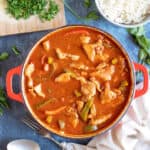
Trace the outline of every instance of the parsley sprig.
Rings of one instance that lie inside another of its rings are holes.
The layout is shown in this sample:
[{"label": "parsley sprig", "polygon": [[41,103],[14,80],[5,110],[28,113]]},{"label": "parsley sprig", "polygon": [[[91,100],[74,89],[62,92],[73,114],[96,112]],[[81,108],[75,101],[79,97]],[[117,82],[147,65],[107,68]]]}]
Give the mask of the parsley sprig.
[{"label": "parsley sprig", "polygon": [[6,96],[5,92],[2,88],[1,86],[0,88],[0,115],[4,114],[3,113],[3,110],[4,108],[8,108],[9,107]]},{"label": "parsley sprig", "polygon": [[15,55],[19,55],[21,53],[19,49],[15,46],[14,47],[13,45],[12,50]]},{"label": "parsley sprig", "polygon": [[128,31],[132,36],[135,41],[138,45],[140,47],[138,56],[139,62],[144,63],[150,65],[150,39],[146,37],[144,27],[142,26],[140,27],[128,29]]},{"label": "parsley sprig", "polygon": [[39,16],[41,20],[51,20],[55,17],[59,10],[58,6],[54,1],[50,0],[49,2],[49,6],[48,9],[44,9],[44,10],[40,12]]},{"label": "parsley sprig", "polygon": [[142,26],[140,27],[128,29],[128,31],[132,36],[133,38],[140,48],[138,56],[139,62],[144,63],[150,65],[150,39],[146,37],[144,27]]},{"label": "parsley sprig", "polygon": [[89,20],[87,19],[92,20],[93,19],[94,20],[98,20],[100,18],[97,14],[97,12],[93,11],[91,11],[87,14],[86,19]]},{"label": "parsley sprig", "polygon": [[91,6],[91,0],[84,0],[84,6],[88,8]]}]

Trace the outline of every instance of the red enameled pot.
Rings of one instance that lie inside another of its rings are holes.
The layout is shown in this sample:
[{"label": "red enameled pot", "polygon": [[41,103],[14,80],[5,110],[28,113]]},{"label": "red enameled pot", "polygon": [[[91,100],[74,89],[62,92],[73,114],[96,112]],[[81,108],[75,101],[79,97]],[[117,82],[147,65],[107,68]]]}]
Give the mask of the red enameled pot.
[{"label": "red enameled pot", "polygon": [[[25,103],[29,111],[35,120],[39,123],[45,128],[54,133],[59,135],[61,134],[57,132],[52,129],[47,125],[44,124],[34,113],[31,108],[25,95],[25,93],[23,89],[24,71],[24,67],[29,57],[32,53],[37,45],[42,41],[48,36],[53,33],[58,32],[66,28],[76,28],[83,27],[97,31],[104,35],[110,39],[119,46],[120,50],[124,53],[125,56],[128,61],[131,72],[130,71],[132,84],[131,87],[132,87],[130,92],[129,95],[130,97],[126,105],[120,114],[110,125],[106,127],[101,130],[96,131],[96,132],[83,135],[73,135],[65,134],[60,136],[62,136],[72,138],[88,138],[104,132],[113,127],[124,115],[127,111],[130,105],[133,98],[136,98],[142,96],[148,89],[149,77],[148,72],[145,66],[142,65],[137,63],[133,63],[130,59],[126,51],[125,50],[117,40],[109,34],[99,29],[93,27],[80,25],[70,25],[72,26],[67,26],[59,28],[48,34],[38,41],[35,45],[30,51],[26,59],[24,64],[9,70],[6,77],[6,88],[8,96],[12,99],[21,103]],[[21,92],[19,93],[14,93],[13,88],[13,83],[12,83],[14,75],[22,76],[21,77]],[[141,71],[143,74],[143,85],[142,89],[136,89],[136,85],[135,84],[136,80],[135,73],[137,71]]]}]

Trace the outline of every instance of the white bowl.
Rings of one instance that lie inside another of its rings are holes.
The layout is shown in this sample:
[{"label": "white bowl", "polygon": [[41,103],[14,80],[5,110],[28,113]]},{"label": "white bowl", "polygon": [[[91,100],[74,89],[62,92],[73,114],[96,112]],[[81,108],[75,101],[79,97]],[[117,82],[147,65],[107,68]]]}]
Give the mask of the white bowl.
[{"label": "white bowl", "polygon": [[40,150],[40,148],[39,144],[38,144],[35,142],[31,140],[21,139],[17,139],[19,140],[15,140],[9,143],[8,142],[7,149],[8,150]]},{"label": "white bowl", "polygon": [[140,26],[145,24],[149,22],[150,22],[150,15],[149,15],[146,17],[145,18],[142,22],[137,23],[133,24],[124,24],[116,22],[112,20],[104,14],[104,13],[101,7],[100,8],[99,0],[95,0],[96,5],[98,10],[103,17],[108,21],[115,25],[122,27],[128,28],[132,28]]}]

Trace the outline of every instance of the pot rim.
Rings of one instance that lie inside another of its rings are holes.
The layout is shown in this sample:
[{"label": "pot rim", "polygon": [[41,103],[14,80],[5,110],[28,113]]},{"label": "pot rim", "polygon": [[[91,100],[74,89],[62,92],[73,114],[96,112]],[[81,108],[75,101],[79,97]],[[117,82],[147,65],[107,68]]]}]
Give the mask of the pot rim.
[{"label": "pot rim", "polygon": [[[39,124],[50,132],[52,132],[52,133],[65,138],[78,139],[83,139],[90,138],[97,135],[102,134],[113,128],[115,125],[119,123],[119,122],[124,116],[128,110],[129,107],[133,99],[135,92],[135,70],[133,66],[133,63],[126,50],[125,49],[117,39],[110,34],[103,30],[92,26],[86,25],[76,25],[72,24],[74,25],[68,25],[57,28],[49,32],[49,33],[45,35],[37,41],[28,53],[26,57],[22,66],[21,75],[21,92],[23,100],[28,110],[32,116]],[[52,34],[53,34],[67,28],[71,28],[74,27],[85,27],[92,30],[96,31],[104,35],[105,36],[117,45],[122,52],[124,56],[128,62],[128,65],[130,69],[131,84],[130,91],[128,98],[128,100],[126,100],[126,103],[123,109],[120,113],[110,124],[103,128],[91,133],[89,133],[78,135],[68,134],[64,133],[64,134],[51,128],[40,120],[38,116],[34,113],[27,99],[24,88],[24,70],[27,62],[29,58],[38,44],[42,43],[40,42],[42,41]]]}]

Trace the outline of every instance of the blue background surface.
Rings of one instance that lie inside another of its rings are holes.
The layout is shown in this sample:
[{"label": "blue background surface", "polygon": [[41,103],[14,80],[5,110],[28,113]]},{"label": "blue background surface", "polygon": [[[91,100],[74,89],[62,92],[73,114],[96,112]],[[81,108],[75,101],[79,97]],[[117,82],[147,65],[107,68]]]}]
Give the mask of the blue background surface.
[{"label": "blue background surface", "polygon": [[[9,101],[11,108],[7,110],[5,110],[4,114],[0,119],[0,150],[6,150],[6,147],[7,143],[13,140],[23,138],[27,139],[31,139],[39,143],[41,147],[42,150],[55,150],[59,149],[55,144],[41,137],[35,133],[29,128],[23,124],[20,120],[28,111],[25,107],[25,106],[16,102],[9,100]],[[11,54],[10,55],[9,59],[3,62],[0,62],[0,70],[2,70],[2,75],[0,78],[0,85],[5,88],[5,77],[8,70],[19,65],[23,63],[24,59],[29,51],[35,43],[38,40],[43,36],[47,34],[50,31],[43,31],[41,32],[31,33],[15,35],[0,37],[0,52],[5,51],[9,52]],[[124,47],[133,61],[138,61],[138,47],[134,42],[131,37],[127,32],[126,29],[113,25],[101,17],[100,20],[96,21],[81,22],[74,16],[65,8],[67,24],[87,24],[101,29],[113,35]],[[93,0],[93,4],[92,8],[88,9],[84,8],[81,0],[68,0],[68,4],[76,11],[77,11],[79,15],[83,16],[87,14],[87,11],[94,9],[96,10],[96,8]],[[68,141],[86,144],[88,143],[89,139],[83,140],[75,140],[67,139],[54,135],[55,138],[59,141]],[[15,56],[11,50],[11,46],[16,45],[21,51],[21,55],[17,56]],[[14,89],[19,92],[19,81],[18,77],[14,77]],[[150,37],[150,24],[146,24],[145,27],[147,36]]]}]

